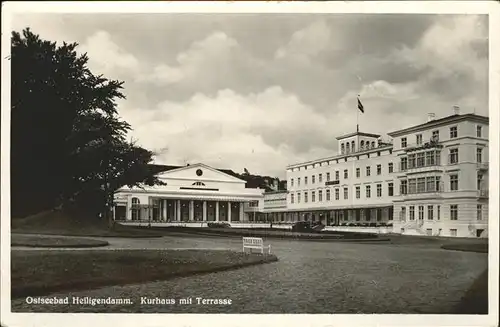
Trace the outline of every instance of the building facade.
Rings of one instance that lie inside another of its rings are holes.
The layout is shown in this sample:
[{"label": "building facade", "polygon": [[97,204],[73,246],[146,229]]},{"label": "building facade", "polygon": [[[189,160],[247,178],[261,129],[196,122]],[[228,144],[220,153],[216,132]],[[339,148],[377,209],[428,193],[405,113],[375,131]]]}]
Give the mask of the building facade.
[{"label": "building facade", "polygon": [[359,132],[337,137],[340,154],[331,157],[287,166],[287,176],[289,191],[287,202],[288,209],[293,221],[300,220],[320,221],[324,224],[337,226],[350,224],[365,223],[376,225],[383,225],[393,220],[392,201],[394,194],[395,165],[392,150],[392,144],[382,142],[379,135]]},{"label": "building facade", "polygon": [[157,176],[166,184],[161,186],[134,188],[123,187],[116,193],[114,211],[115,219],[127,222],[142,221],[165,222],[198,222],[221,221],[232,223],[291,223],[299,221],[320,222],[328,226],[367,227],[382,227],[403,234],[468,237],[487,237],[488,215],[488,175],[489,148],[488,143],[489,121],[487,117],[471,114],[460,115],[457,110],[453,115],[439,119],[430,114],[426,123],[387,133],[391,139],[385,143],[378,134],[357,132],[337,137],[339,153],[330,157],[289,165],[286,169],[286,191],[276,187],[266,190],[246,187],[246,182],[230,171],[217,169],[201,164],[179,167],[168,166]]},{"label": "building facade", "polygon": [[398,193],[394,200],[395,222],[394,220],[394,232],[444,236],[479,237],[487,231],[488,221],[488,118],[470,114],[462,115],[458,114],[437,120],[430,117],[427,123],[388,133],[394,140],[394,154],[398,161],[397,182]]},{"label": "building facade", "polygon": [[134,188],[123,187],[116,192],[115,196],[114,215],[115,219],[127,222],[141,221],[160,222],[206,222],[215,221],[236,222],[249,220],[248,214],[244,210],[245,205],[250,202],[259,201],[263,196],[264,190],[245,187],[246,182],[225,172],[200,163],[181,167],[174,167],[158,174],[158,178],[166,185],[158,186],[146,186]]}]

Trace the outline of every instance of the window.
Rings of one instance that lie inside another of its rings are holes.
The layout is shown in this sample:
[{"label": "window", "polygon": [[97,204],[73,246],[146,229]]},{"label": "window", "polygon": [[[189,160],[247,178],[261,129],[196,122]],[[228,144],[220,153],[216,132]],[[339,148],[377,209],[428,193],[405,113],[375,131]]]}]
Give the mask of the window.
[{"label": "window", "polygon": [[415,208],[414,206],[410,206],[409,209],[409,217],[410,215],[409,219],[411,220],[415,220]]},{"label": "window", "polygon": [[377,184],[377,197],[382,197],[382,184]]},{"label": "window", "polygon": [[360,176],[360,168],[356,168],[356,177],[359,178]]},{"label": "window", "polygon": [[454,148],[449,150],[449,164],[457,164],[458,162],[458,148]]},{"label": "window", "polygon": [[375,143],[373,140],[371,143],[371,148],[375,148]]},{"label": "window", "polygon": [[382,169],[380,164],[378,164],[377,167],[377,175],[381,175],[381,173]]},{"label": "window", "polygon": [[476,161],[477,163],[481,163],[482,161],[482,148],[477,148],[476,151]]},{"label": "window", "polygon": [[406,207],[401,207],[400,215],[400,219],[401,221],[405,221],[406,219]]},{"label": "window", "polygon": [[458,174],[452,174],[454,175],[450,175],[450,190],[453,191],[457,191],[458,189]]},{"label": "window", "polygon": [[294,181],[293,177],[290,181],[291,187],[295,186],[294,185]]},{"label": "window", "polygon": [[417,193],[425,193],[426,191],[426,178],[424,177],[420,178],[417,178]]},{"label": "window", "polygon": [[301,201],[301,194],[299,191],[297,194],[297,203],[300,203]]},{"label": "window", "polygon": [[422,143],[422,134],[417,134],[416,137],[416,143],[417,145],[421,145]]},{"label": "window", "polygon": [[371,167],[369,166],[367,166],[366,169],[366,176],[370,176],[371,172],[370,171]]},{"label": "window", "polygon": [[426,157],[426,166],[430,166],[434,165],[435,159],[434,155],[434,151],[428,151],[425,153]]},{"label": "window", "polygon": [[140,218],[140,201],[138,198],[134,197],[132,199],[132,220],[139,220]]},{"label": "window", "polygon": [[372,186],[368,185],[366,187],[366,198],[370,198],[371,196],[371,187]]},{"label": "window", "polygon": [[437,220],[440,220],[440,214],[441,210],[440,209],[440,205],[437,205],[437,211],[436,209],[437,213]]},{"label": "window", "polygon": [[352,152],[355,152],[355,141],[352,141],[351,144],[351,148]]},{"label": "window", "polygon": [[418,209],[418,218],[419,220],[423,220],[424,218],[424,206],[419,206]]},{"label": "window", "polygon": [[319,202],[322,202],[323,200],[323,194],[322,190],[319,190],[318,193],[318,198]]},{"label": "window", "polygon": [[304,192],[304,202],[307,203],[308,203],[308,192]]},{"label": "window", "polygon": [[297,179],[297,186],[301,186],[300,185],[301,178],[299,176]]},{"label": "window", "polygon": [[330,190],[328,190],[330,189],[326,190],[326,201],[330,201]]},{"label": "window", "polygon": [[401,146],[402,148],[406,148],[407,146],[407,138],[405,137],[403,138],[401,138]]},{"label": "window", "polygon": [[408,182],[408,194],[415,194],[416,192],[416,188],[417,182],[416,184],[416,179],[409,179]]},{"label": "window", "polygon": [[402,157],[401,160],[400,164],[401,168],[400,166],[401,171],[406,171],[408,168],[408,158],[406,157]]},{"label": "window", "polygon": [[393,163],[389,163],[388,166],[388,171],[389,173],[393,173]]},{"label": "window", "polygon": [[425,165],[425,153],[423,152],[421,152],[417,154],[416,159],[417,157],[416,163],[416,167],[424,167]]},{"label": "window", "polygon": [[308,177],[304,177],[304,184],[307,185],[308,183]]},{"label": "window", "polygon": [[388,196],[393,196],[394,194],[394,190],[393,183],[391,182],[389,183],[388,184]]},{"label": "window", "polygon": [[400,194],[403,195],[407,194],[408,192],[408,185],[407,180],[402,180],[400,186]]},{"label": "window", "polygon": [[450,220],[457,220],[458,218],[458,205],[450,205]]},{"label": "window", "polygon": [[315,175],[312,175],[311,181],[313,185],[314,183],[315,185]]},{"label": "window", "polygon": [[433,176],[428,176],[430,177],[426,177],[426,190],[427,192],[431,192],[436,191],[435,177]]},{"label": "window", "polygon": [[416,164],[416,155],[414,154],[410,154],[408,157],[408,168],[410,169],[415,168]]},{"label": "window", "polygon": [[348,141],[346,144],[346,153],[350,153],[350,144]]},{"label": "window", "polygon": [[376,212],[377,217],[377,221],[381,221],[382,219],[382,209],[377,209]]},{"label": "window", "polygon": [[356,186],[355,190],[356,192],[356,198],[359,199],[360,199],[360,186]]},{"label": "window", "polygon": [[290,201],[293,205],[294,201],[294,194],[291,194],[290,197]]},{"label": "window", "polygon": [[427,208],[428,212],[427,219],[429,220],[433,220],[434,210],[434,206],[432,205],[428,205]]},{"label": "window", "polygon": [[435,142],[439,141],[439,130],[434,130],[432,133],[432,140]]},{"label": "window", "polygon": [[478,138],[482,138],[482,127],[481,125],[477,125],[476,128],[476,135]]},{"label": "window", "polygon": [[457,126],[452,126],[454,127],[450,127],[450,138],[454,138],[458,137],[458,131]]},{"label": "window", "polygon": [[339,200],[339,189],[337,189],[339,188],[335,189],[335,200]]},{"label": "window", "polygon": [[481,173],[477,173],[477,190],[481,190],[482,188],[483,174]]},{"label": "window", "polygon": [[330,172],[326,173],[326,177],[327,181],[330,181],[330,173],[328,173]]},{"label": "window", "polygon": [[348,198],[348,188],[344,188],[343,191],[344,195],[344,199],[347,200]]},{"label": "window", "polygon": [[346,168],[344,171],[344,179],[348,179],[348,171]]},{"label": "window", "polygon": [[341,146],[341,154],[344,154],[345,152],[344,143],[342,143]]},{"label": "window", "polygon": [[479,204],[477,206],[477,220],[482,220],[482,206],[483,205]]},{"label": "window", "polygon": [[339,180],[339,171],[336,171],[335,174],[335,180]]},{"label": "window", "polygon": [[432,236],[432,228],[428,228],[427,230],[426,228],[426,233],[428,236]]},{"label": "window", "polygon": [[315,202],[316,198],[316,193],[317,192],[313,191],[311,193],[311,202]]},{"label": "window", "polygon": [[202,182],[195,182],[191,185],[196,186],[204,186],[206,185]]},{"label": "window", "polygon": [[450,229],[450,236],[457,236],[457,229]]}]

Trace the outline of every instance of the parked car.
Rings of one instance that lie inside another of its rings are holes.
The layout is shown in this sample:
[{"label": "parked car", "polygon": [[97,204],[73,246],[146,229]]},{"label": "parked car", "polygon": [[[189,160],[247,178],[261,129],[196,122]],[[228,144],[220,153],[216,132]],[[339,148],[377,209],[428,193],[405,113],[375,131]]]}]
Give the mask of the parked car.
[{"label": "parked car", "polygon": [[209,228],[231,228],[231,225],[229,223],[225,222],[211,222],[207,224]]},{"label": "parked car", "polygon": [[307,221],[301,221],[294,223],[292,226],[292,232],[311,232],[312,230],[311,222]]}]

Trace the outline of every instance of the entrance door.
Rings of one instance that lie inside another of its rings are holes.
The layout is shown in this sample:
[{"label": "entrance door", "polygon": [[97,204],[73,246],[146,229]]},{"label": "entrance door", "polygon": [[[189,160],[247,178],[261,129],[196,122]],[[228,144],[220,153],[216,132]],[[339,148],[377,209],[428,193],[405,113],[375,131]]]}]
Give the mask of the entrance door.
[{"label": "entrance door", "polygon": [[122,205],[117,205],[119,206],[115,206],[115,215],[114,219],[117,220],[125,220],[126,218],[126,206]]}]

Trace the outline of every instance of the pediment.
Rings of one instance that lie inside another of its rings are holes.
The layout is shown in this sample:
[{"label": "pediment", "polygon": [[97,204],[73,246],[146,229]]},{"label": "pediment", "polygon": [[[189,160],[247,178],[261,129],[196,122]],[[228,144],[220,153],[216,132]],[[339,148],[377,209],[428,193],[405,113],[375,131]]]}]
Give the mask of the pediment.
[{"label": "pediment", "polygon": [[201,181],[217,181],[222,182],[243,183],[247,183],[243,180],[235,177],[218,170],[209,166],[199,163],[201,164],[195,164],[178,168],[163,172],[157,175],[161,179],[174,179],[191,180],[194,182]]}]

